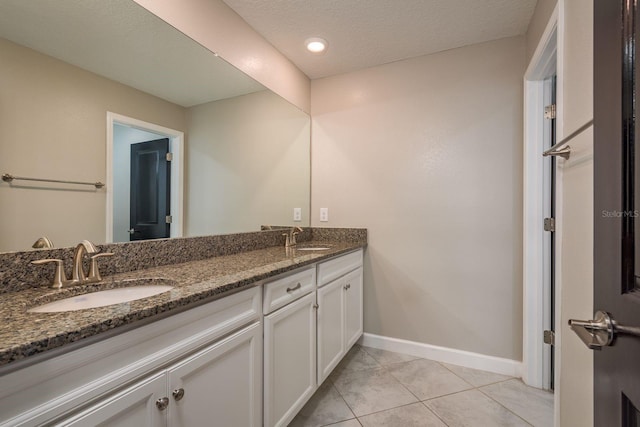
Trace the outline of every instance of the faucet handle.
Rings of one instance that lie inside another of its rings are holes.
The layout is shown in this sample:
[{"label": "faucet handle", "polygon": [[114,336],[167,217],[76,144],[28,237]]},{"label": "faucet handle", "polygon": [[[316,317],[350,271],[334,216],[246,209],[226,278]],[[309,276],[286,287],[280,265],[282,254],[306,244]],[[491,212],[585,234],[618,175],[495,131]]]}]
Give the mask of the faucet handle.
[{"label": "faucet handle", "polygon": [[63,261],[59,259],[43,259],[39,260],[31,261],[31,264],[36,265],[41,265],[51,263],[56,263],[56,268],[51,288],[56,289],[61,289],[67,282],[64,271]]},{"label": "faucet handle", "polygon": [[86,283],[99,282],[102,280],[97,262],[98,258],[105,257],[113,256],[115,254],[106,252],[107,253],[101,253],[91,256],[91,260],[89,274],[88,278],[86,279]]}]

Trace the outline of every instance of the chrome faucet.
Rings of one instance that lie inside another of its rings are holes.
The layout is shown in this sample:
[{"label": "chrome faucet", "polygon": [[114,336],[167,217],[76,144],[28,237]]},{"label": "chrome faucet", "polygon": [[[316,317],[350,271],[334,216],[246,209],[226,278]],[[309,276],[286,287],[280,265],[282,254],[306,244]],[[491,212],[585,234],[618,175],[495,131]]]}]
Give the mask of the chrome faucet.
[{"label": "chrome faucet", "polygon": [[290,229],[288,234],[283,234],[283,236],[286,236],[285,242],[285,246],[286,248],[296,246],[297,244],[296,237],[299,233],[304,231],[301,227],[295,226]]},{"label": "chrome faucet", "polygon": [[[102,280],[97,265],[97,259],[101,257],[112,256],[114,253],[104,253],[96,254],[98,251],[95,245],[88,240],[84,240],[76,246],[74,251],[72,272],[71,279],[67,279],[64,268],[62,259],[43,259],[30,262],[35,265],[40,265],[50,263],[56,263],[56,268],[54,278],[51,287],[55,289],[60,289],[67,286],[98,282]],[[83,264],[84,255],[94,254],[91,258],[90,270],[87,277]]]}]

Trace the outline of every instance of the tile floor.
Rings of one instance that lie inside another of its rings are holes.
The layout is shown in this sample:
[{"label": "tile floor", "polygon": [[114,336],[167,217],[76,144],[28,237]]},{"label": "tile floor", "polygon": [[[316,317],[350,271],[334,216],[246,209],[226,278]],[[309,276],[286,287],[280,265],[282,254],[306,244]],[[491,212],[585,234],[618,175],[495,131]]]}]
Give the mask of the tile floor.
[{"label": "tile floor", "polygon": [[480,427],[509,426],[525,426],[548,427],[553,426],[553,394],[526,386],[519,379],[396,353],[355,345],[291,423],[290,426],[318,427],[322,426],[343,427],[416,427],[420,426],[449,427],[467,426]]}]

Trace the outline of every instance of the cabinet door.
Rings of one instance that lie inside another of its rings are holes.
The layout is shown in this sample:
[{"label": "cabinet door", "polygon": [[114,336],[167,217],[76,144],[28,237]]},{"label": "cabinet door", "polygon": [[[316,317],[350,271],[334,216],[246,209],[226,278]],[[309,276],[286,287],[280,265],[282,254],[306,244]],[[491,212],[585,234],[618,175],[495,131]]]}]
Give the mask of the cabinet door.
[{"label": "cabinet door", "polygon": [[91,406],[77,415],[60,422],[54,423],[54,425],[79,427],[84,426],[91,427],[98,426],[121,427],[160,427],[166,425],[166,410],[159,409],[155,401],[165,396],[166,386],[166,380],[164,372],[159,374],[136,383],[132,386]]},{"label": "cabinet door", "polygon": [[196,353],[168,369],[168,386],[167,395],[169,399],[168,417],[170,426],[261,426],[262,381],[262,329],[260,323],[256,323]]},{"label": "cabinet door", "polygon": [[321,384],[327,377],[346,353],[345,342],[345,296],[346,292],[344,288],[345,283],[342,279],[338,279],[323,287],[318,289],[317,293],[318,305],[318,313],[317,317],[318,325],[317,329],[318,339],[318,383]]},{"label": "cabinet door", "polygon": [[264,318],[264,377],[265,381],[264,394],[264,425],[269,427],[274,426],[286,426],[316,390],[316,327],[315,292],[310,294],[272,313]]},{"label": "cabinet door", "polygon": [[353,346],[363,333],[363,268],[358,269],[346,275],[343,280],[345,284],[345,310],[346,324],[345,328],[346,348],[347,352]]}]

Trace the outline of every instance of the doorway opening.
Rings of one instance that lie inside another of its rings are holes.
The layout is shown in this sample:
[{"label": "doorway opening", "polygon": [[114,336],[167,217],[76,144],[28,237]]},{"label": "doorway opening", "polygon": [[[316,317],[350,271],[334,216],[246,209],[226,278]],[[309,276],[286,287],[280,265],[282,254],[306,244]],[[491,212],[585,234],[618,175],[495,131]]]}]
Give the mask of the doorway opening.
[{"label": "doorway opening", "polygon": [[[166,140],[170,154],[166,179],[168,200],[166,204],[167,215],[160,219],[168,230],[167,237],[183,237],[183,158],[184,133],[179,131],[114,113],[107,112],[107,186],[106,221],[106,242],[127,242],[131,240],[137,240],[141,238],[140,232],[136,235],[136,227],[131,225],[132,213],[131,190],[131,157],[132,147],[136,144],[157,140]],[[161,234],[151,238],[165,237]],[[148,205],[148,198],[142,204]],[[148,192],[144,191],[144,195],[148,196]],[[166,223],[171,223],[167,228]]]},{"label": "doorway opening", "polygon": [[[545,218],[553,218],[555,203],[554,160],[542,156],[543,152],[555,143],[556,123],[555,115],[561,112],[560,108],[555,109],[553,119],[545,118],[545,108],[557,103],[555,94],[561,95],[561,79],[556,83],[558,57],[558,7],[555,8],[524,76],[525,121],[524,132],[524,176],[523,297],[523,381],[528,385],[547,390],[554,390],[554,369],[553,326],[556,310],[554,303],[555,290],[556,262],[553,232],[544,230],[552,227],[552,222]],[[548,118],[552,111],[547,111]]]}]

